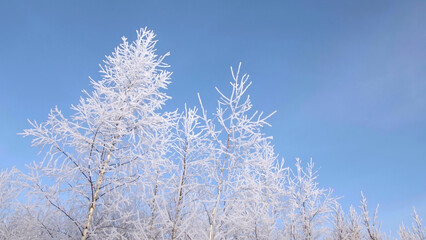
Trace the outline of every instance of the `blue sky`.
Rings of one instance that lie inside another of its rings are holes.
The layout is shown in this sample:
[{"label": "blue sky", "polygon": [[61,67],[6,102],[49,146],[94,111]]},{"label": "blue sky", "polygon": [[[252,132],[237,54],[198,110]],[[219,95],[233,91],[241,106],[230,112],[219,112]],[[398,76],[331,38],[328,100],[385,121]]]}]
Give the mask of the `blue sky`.
[{"label": "blue sky", "polygon": [[50,109],[56,105],[66,113],[70,113],[69,106],[77,102],[82,89],[90,89],[88,75],[99,80],[98,67],[105,55],[110,54],[123,35],[133,40],[137,29],[147,26],[156,32],[159,40],[157,47],[159,53],[172,52],[167,60],[174,74],[168,93],[174,98],[168,102],[168,109],[181,108],[185,102],[191,105],[197,104],[197,91],[201,94],[207,106],[213,110],[217,96],[214,86],[226,91],[230,77],[229,67],[242,62],[243,71],[249,73],[253,82],[250,92],[255,107],[266,112],[278,111],[270,121],[273,127],[265,130],[273,136],[277,152],[291,165],[297,156],[307,161],[312,157],[320,171],[320,184],[325,187],[333,187],[336,196],[343,196],[341,202],[346,209],[351,204],[358,205],[361,190],[365,193],[371,208],[380,203],[379,218],[385,231],[392,230],[394,237],[399,223],[403,220],[407,222],[414,205],[422,218],[426,219],[426,30],[426,1],[244,1],[7,1],[0,1],[0,168],[15,166],[23,169],[25,164],[41,158],[30,145],[30,139],[23,139],[15,133],[29,127],[27,119],[44,121]]}]

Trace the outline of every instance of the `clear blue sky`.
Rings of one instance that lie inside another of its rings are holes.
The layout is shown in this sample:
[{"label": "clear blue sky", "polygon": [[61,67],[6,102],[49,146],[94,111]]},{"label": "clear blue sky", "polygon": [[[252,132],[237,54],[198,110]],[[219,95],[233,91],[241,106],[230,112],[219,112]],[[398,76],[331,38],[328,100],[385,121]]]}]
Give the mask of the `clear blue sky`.
[{"label": "clear blue sky", "polygon": [[15,134],[29,127],[26,119],[44,121],[50,109],[56,105],[67,114],[70,105],[77,103],[82,89],[90,89],[88,75],[99,80],[98,65],[113,49],[124,34],[131,40],[135,38],[135,30],[147,26],[158,34],[158,53],[170,51],[172,55],[165,61],[172,65],[173,81],[168,92],[173,98],[169,103],[169,109],[180,107],[185,103],[196,104],[196,92],[200,93],[211,110],[214,106],[217,95],[213,87],[227,89],[230,79],[229,66],[243,62],[243,71],[249,73],[253,82],[250,92],[256,108],[266,112],[279,111],[271,120],[273,127],[265,131],[273,135],[277,152],[291,165],[297,156],[307,161],[311,156],[320,170],[320,185],[334,188],[335,195],[344,197],[341,201],[346,209],[351,204],[359,205],[361,189],[366,194],[372,210],[380,202],[379,217],[385,231],[392,229],[394,237],[400,221],[408,221],[412,206],[416,206],[421,217],[426,219],[426,1],[363,1],[243,1],[0,1],[0,168],[9,168],[14,165],[23,169],[25,164],[41,158],[30,145],[30,139],[23,139]]}]

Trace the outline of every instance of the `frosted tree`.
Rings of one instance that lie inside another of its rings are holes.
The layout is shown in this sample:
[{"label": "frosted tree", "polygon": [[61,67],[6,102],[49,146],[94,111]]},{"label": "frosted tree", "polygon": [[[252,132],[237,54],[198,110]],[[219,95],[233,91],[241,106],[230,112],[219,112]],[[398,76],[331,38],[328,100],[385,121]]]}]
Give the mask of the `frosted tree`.
[{"label": "frosted tree", "polygon": [[[244,203],[253,202],[260,199],[247,196],[263,190],[254,186],[247,187],[243,185],[252,184],[261,173],[255,171],[265,168],[265,161],[276,160],[273,156],[266,160],[261,159],[264,143],[270,139],[263,134],[261,130],[264,126],[269,126],[266,120],[273,114],[266,116],[256,111],[251,113],[252,104],[249,96],[245,97],[245,93],[251,84],[248,80],[248,75],[240,76],[240,65],[235,73],[231,68],[233,80],[231,83],[232,89],[231,95],[227,96],[217,89],[220,95],[220,99],[213,119],[209,118],[202,104],[202,115],[205,125],[205,130],[214,144],[212,148],[211,164],[212,168],[208,177],[210,187],[208,191],[212,199],[204,204],[209,221],[208,239],[221,239],[227,236],[241,237],[240,235],[247,237],[247,224],[251,225],[250,228],[255,229],[253,224],[242,222],[242,219],[253,219],[253,214],[243,211],[252,211],[251,207]],[[249,184],[249,177],[252,178]],[[253,174],[258,176],[249,176]]]},{"label": "frosted tree", "polygon": [[[369,239],[373,240],[390,239],[387,235],[381,232],[380,225],[377,220],[378,214],[378,205],[371,217],[369,213],[366,198],[361,191],[361,204],[360,208],[361,212],[359,215],[351,205],[347,218],[345,220],[345,215],[340,206],[336,202],[335,212],[332,223],[333,223],[333,228],[331,233],[327,235],[326,239],[340,240],[343,239],[354,240]],[[416,221],[412,228],[407,230],[403,224],[400,228],[399,234],[402,240],[409,239],[421,239],[422,233],[421,221],[415,212],[412,218]]]},{"label": "frosted tree", "polygon": [[[125,188],[130,189],[146,174],[145,170],[157,167],[154,162],[165,154],[165,146],[168,137],[164,130],[169,127],[169,114],[162,114],[157,112],[169,97],[160,90],[167,88],[171,73],[163,69],[168,66],[162,62],[165,56],[156,56],[154,47],[156,42],[154,32],[142,28],[137,34],[137,39],[130,44],[124,36],[122,42],[115,50],[111,56],[107,56],[101,69],[102,77],[100,81],[91,80],[94,90],[90,93],[84,91],[85,95],[77,105],[71,107],[75,113],[68,119],[56,108],[52,109],[47,121],[43,123],[31,122],[33,128],[25,130],[23,135],[33,137],[32,145],[42,147],[46,152],[46,158],[40,163],[32,163],[32,172],[28,177],[30,194],[50,207],[50,211],[56,211],[62,218],[56,222],[63,222],[64,226],[70,225],[74,228],[63,235],[52,235],[56,238],[69,238],[76,239],[79,235],[82,240],[89,238],[100,238],[102,233],[110,236],[125,237],[129,229],[133,228],[132,220],[136,218],[136,212],[128,211],[129,197]],[[61,234],[61,228],[47,229],[51,234]]]},{"label": "frosted tree", "polygon": [[[202,228],[202,223],[206,221],[203,214],[204,210],[202,203],[203,192],[205,191],[205,179],[208,174],[209,166],[208,160],[212,143],[202,128],[199,115],[197,113],[197,108],[188,109],[185,105],[185,109],[178,119],[175,129],[174,141],[172,145],[175,168],[174,175],[171,177],[173,180],[170,199],[171,206],[170,217],[171,228],[170,239],[199,239],[204,237],[200,233],[200,228]],[[199,224],[194,225],[195,221]]]},{"label": "frosted tree", "polygon": [[339,240],[344,240],[349,239],[349,236],[344,213],[341,206],[336,202],[333,207],[334,212],[333,221],[333,228],[334,228],[332,232],[328,238],[330,239]]},{"label": "frosted tree", "polygon": [[362,230],[361,219],[360,217],[353,206],[351,206],[349,210],[349,219],[347,224],[347,228],[348,234],[349,239],[357,240],[361,240],[362,238]]},{"label": "frosted tree", "polygon": [[285,186],[288,169],[284,167],[283,162],[279,163],[273,148],[270,144],[270,142],[265,140],[257,144],[254,148],[251,154],[252,156],[245,165],[239,178],[235,183],[233,187],[235,190],[231,199],[233,200],[230,205],[235,216],[231,223],[239,234],[237,238],[258,239],[279,239],[280,225],[281,224],[279,211],[287,195],[287,189]]},{"label": "frosted tree", "polygon": [[380,226],[381,225],[377,222],[378,210],[379,206],[378,204],[371,218],[368,211],[367,203],[367,199],[364,196],[362,192],[361,193],[361,198],[362,196],[361,204],[360,209],[361,207],[361,216],[365,229],[365,237],[366,239],[377,240],[386,239],[385,235],[381,233]]},{"label": "frosted tree", "polygon": [[199,117],[196,108],[189,109],[185,107],[184,113],[179,114],[172,122],[173,124],[167,133],[171,136],[167,146],[167,153],[162,160],[155,161],[155,165],[150,171],[151,173],[143,177],[135,191],[138,195],[142,193],[146,195],[142,198],[136,195],[132,198],[134,201],[133,205],[137,206],[135,210],[140,211],[138,226],[131,239],[200,239],[202,235],[201,226],[206,225],[207,220],[204,218],[204,209],[201,201],[205,191],[205,178],[208,170],[207,161],[209,156],[210,142],[205,136],[204,132],[200,127]]},{"label": "frosted tree", "polygon": [[412,225],[411,229],[406,227],[403,223],[399,230],[399,235],[401,239],[402,240],[425,240],[426,238],[425,229],[422,225],[422,222],[415,209],[413,209],[413,215],[412,217],[414,221]]},{"label": "frosted tree", "polygon": [[332,192],[330,189],[321,189],[316,181],[317,173],[314,169],[314,165],[312,161],[308,164],[306,168],[302,168],[301,162],[298,158],[295,165],[297,170],[291,170],[288,179],[289,194],[287,220],[285,224],[285,239],[308,240],[318,239],[327,233],[327,228],[324,227],[328,220],[328,217],[335,199],[331,196]]},{"label": "frosted tree", "polygon": [[20,235],[16,232],[20,228],[22,229],[21,223],[23,222],[17,207],[18,197],[21,192],[21,189],[19,185],[19,171],[13,167],[11,170],[2,170],[0,173],[0,239],[10,239],[15,238]]},{"label": "frosted tree", "polygon": [[326,239],[335,240],[363,240],[363,227],[361,224],[361,219],[355,210],[355,208],[351,206],[349,209],[349,213],[347,219],[340,205],[336,201],[334,208],[335,213],[332,220],[333,228],[331,232],[327,235]]}]

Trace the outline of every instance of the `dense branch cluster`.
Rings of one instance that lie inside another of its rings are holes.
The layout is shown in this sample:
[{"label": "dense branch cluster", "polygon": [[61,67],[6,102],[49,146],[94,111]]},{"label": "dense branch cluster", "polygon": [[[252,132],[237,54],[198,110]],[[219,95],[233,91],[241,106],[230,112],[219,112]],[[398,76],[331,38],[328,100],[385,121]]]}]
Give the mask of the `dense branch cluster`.
[{"label": "dense branch cluster", "polygon": [[[363,195],[359,214],[352,206],[348,215],[344,213],[329,189],[320,188],[316,180],[317,173],[311,160],[305,167],[298,158],[294,166],[289,167],[275,153],[271,137],[262,132],[270,116],[253,110],[250,98],[246,93],[251,84],[249,76],[240,74],[240,67],[232,72],[231,91],[228,95],[217,89],[220,96],[216,110],[210,115],[200,100],[199,108],[185,106],[183,111],[166,112],[161,109],[169,97],[164,92],[170,82],[171,73],[165,69],[169,66],[163,62],[166,55],[156,56],[154,32],[141,28],[134,42],[130,43],[125,39],[105,61],[101,69],[102,79],[98,81],[91,80],[93,91],[85,93],[78,104],[71,107],[75,114],[66,118],[58,108],[52,109],[45,123],[30,122],[33,128],[25,130],[22,135],[32,137],[33,146],[41,147],[45,155],[44,161],[32,163],[24,174],[16,169],[0,172],[0,239],[223,239],[283,239],[287,240],[342,239],[386,239],[376,220],[376,213],[370,217]],[[402,240],[425,239],[425,234],[419,217],[415,211],[413,228],[401,227],[399,234]]]}]

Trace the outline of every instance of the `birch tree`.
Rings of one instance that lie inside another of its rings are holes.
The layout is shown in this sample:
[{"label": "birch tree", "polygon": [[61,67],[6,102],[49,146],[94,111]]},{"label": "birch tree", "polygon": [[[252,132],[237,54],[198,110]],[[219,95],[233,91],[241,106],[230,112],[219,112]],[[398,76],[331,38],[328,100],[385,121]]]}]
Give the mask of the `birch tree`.
[{"label": "birch tree", "polygon": [[204,216],[203,200],[206,184],[205,180],[209,170],[209,159],[212,143],[203,129],[201,123],[197,108],[188,108],[185,106],[184,112],[180,114],[177,123],[176,121],[174,140],[172,146],[174,155],[172,157],[175,164],[173,180],[170,199],[171,205],[170,218],[171,226],[170,239],[201,239],[205,237],[200,230],[207,226],[207,220]]},{"label": "birch tree", "polygon": [[[248,81],[249,75],[240,75],[240,65],[235,73],[231,67],[232,79],[231,83],[232,89],[230,96],[223,94],[218,88],[217,90],[220,95],[220,99],[213,119],[209,118],[206,111],[203,106],[200,98],[205,129],[211,139],[214,143],[214,151],[212,157],[212,166],[214,166],[208,177],[208,181],[212,187],[208,191],[211,195],[211,201],[205,203],[209,221],[208,239],[220,239],[226,236],[233,236],[241,231],[236,229],[236,222],[241,223],[242,213],[237,211],[237,206],[243,202],[251,201],[241,194],[244,187],[238,185],[245,181],[253,173],[253,169],[260,170],[255,164],[261,165],[264,162],[258,156],[261,143],[270,139],[263,134],[261,130],[264,126],[270,126],[266,120],[273,114],[265,116],[257,111],[251,112],[252,106],[249,95],[246,98],[246,92],[252,83]],[[249,211],[248,205],[243,208]]]},{"label": "birch tree", "polygon": [[[127,220],[133,219],[131,212],[125,212],[127,199],[124,189],[134,185],[148,167],[146,163],[163,155],[161,144],[165,144],[164,135],[157,134],[168,127],[168,114],[157,112],[169,97],[161,91],[168,86],[171,73],[165,70],[166,64],[162,61],[167,54],[157,57],[154,47],[156,42],[154,33],[146,29],[137,30],[137,39],[130,44],[124,36],[122,42],[115,50],[111,56],[107,56],[101,69],[102,79],[98,81],[90,80],[94,89],[91,93],[84,91],[85,96],[81,98],[79,104],[70,107],[75,112],[69,119],[57,108],[52,109],[46,122],[39,124],[35,121],[31,122],[32,128],[24,131],[22,135],[33,137],[32,145],[42,147],[46,152],[46,158],[40,163],[34,163],[31,167],[33,173],[30,177],[31,194],[41,196],[52,208],[61,214],[64,220],[75,226],[69,237],[76,240],[78,234],[82,239],[95,238],[101,232],[125,236],[127,228],[133,228]],[[123,225],[117,226],[121,223],[126,223],[123,230]],[[60,231],[58,228],[51,231]]]}]

